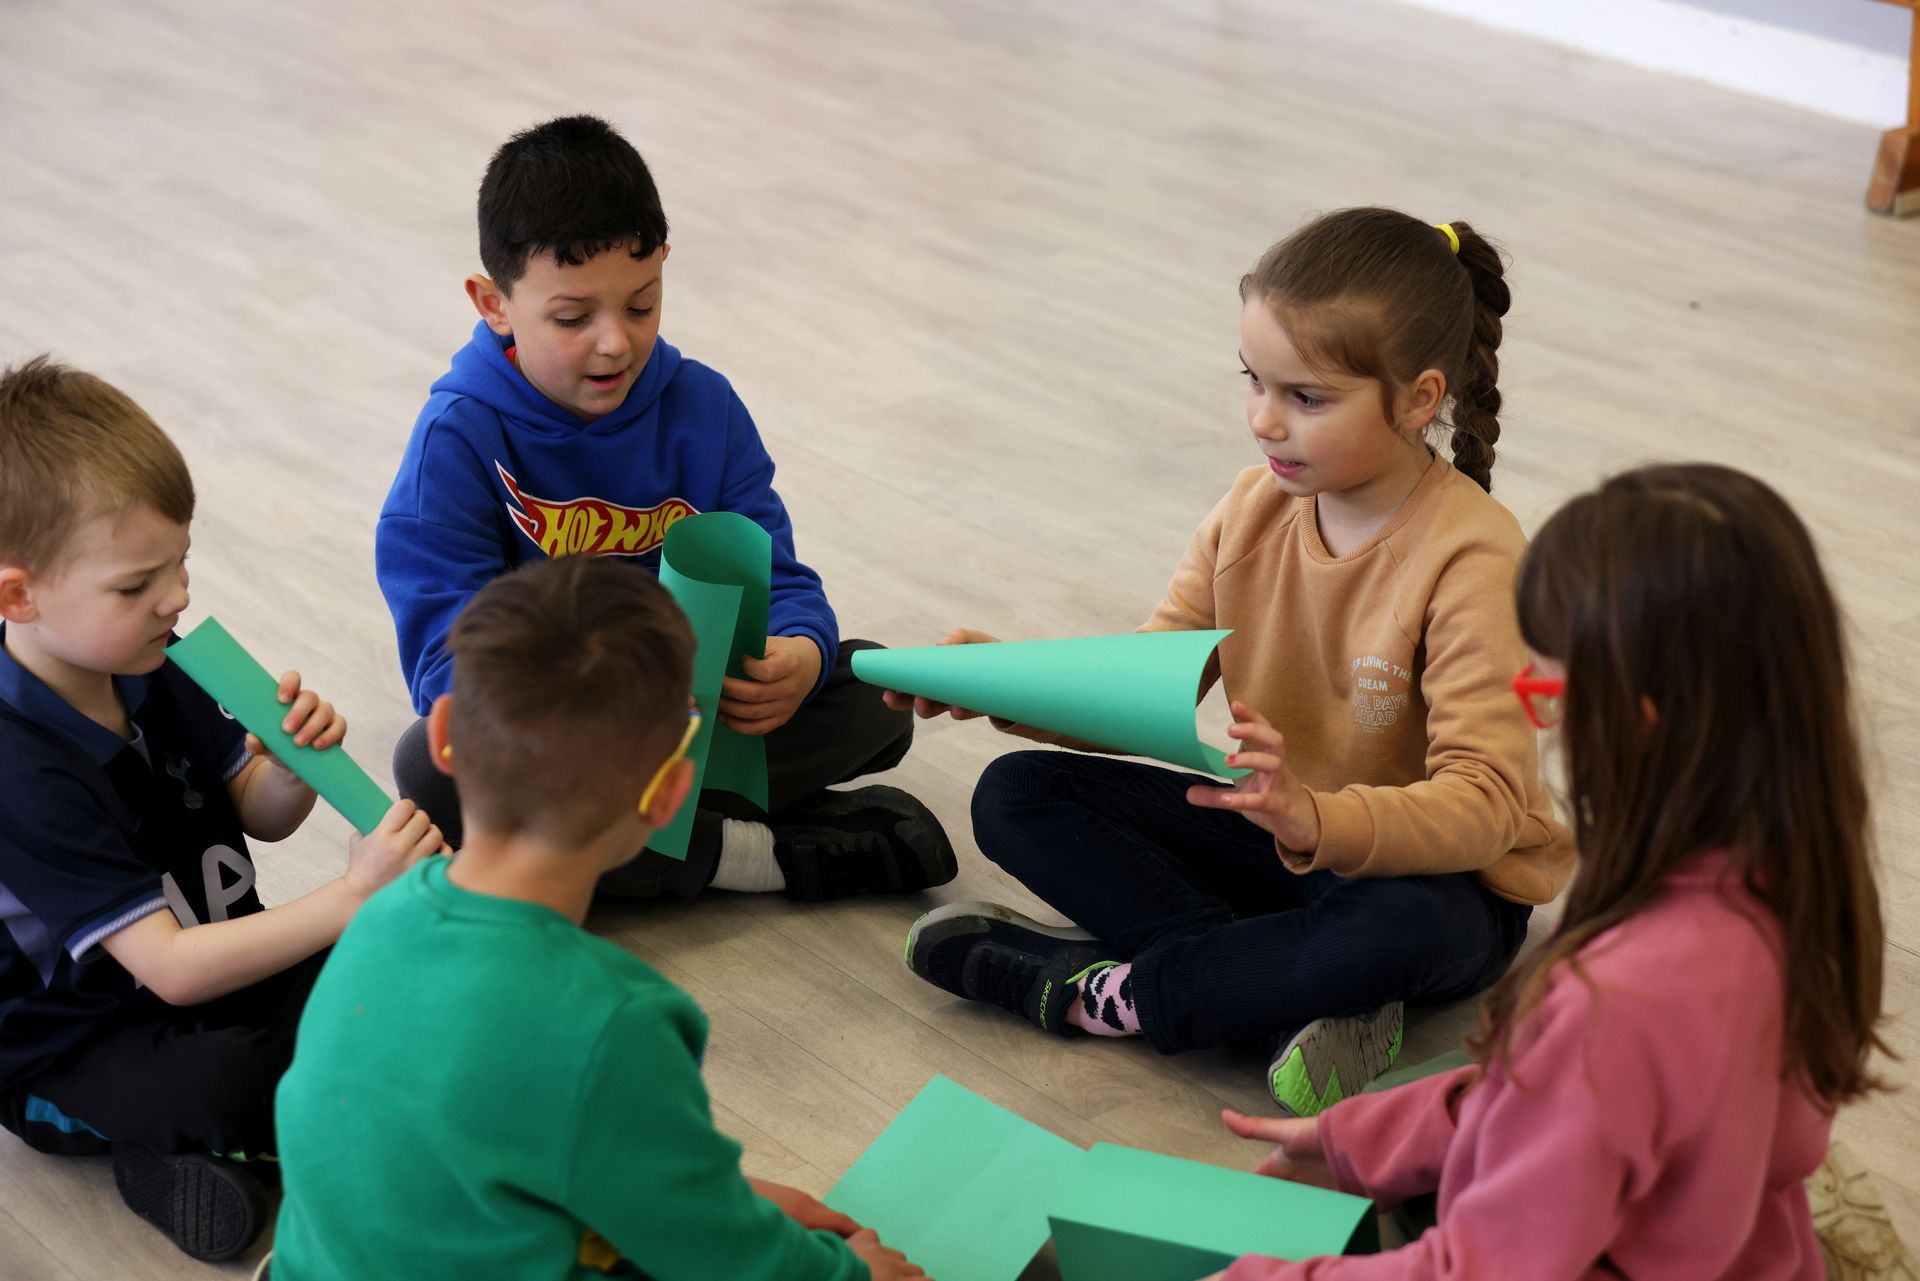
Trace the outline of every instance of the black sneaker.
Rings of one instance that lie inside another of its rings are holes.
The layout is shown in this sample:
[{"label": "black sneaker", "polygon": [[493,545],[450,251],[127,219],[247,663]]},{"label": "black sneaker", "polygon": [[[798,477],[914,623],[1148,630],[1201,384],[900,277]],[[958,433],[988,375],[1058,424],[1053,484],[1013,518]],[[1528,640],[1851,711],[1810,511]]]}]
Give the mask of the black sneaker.
[{"label": "black sneaker", "polygon": [[1066,1020],[1076,987],[1089,970],[1112,963],[1086,931],[1070,927],[1047,927],[1001,905],[983,902],[962,902],[942,907],[921,916],[908,931],[905,961],[912,971],[934,985],[963,998],[997,1005],[1052,1033],[1066,1035]]},{"label": "black sneaker", "polygon": [[787,898],[811,902],[862,894],[912,892],[948,883],[958,873],[954,850],[937,818],[919,800],[896,788],[874,785],[848,791],[827,791],[783,811],[768,821],[775,838],[774,855],[785,877]]},{"label": "black sneaker", "polygon": [[239,1256],[257,1240],[267,1223],[267,1196],[258,1178],[242,1164],[201,1153],[169,1154],[129,1144],[117,1144],[112,1152],[115,1181],[123,1200],[134,1213],[157,1228],[187,1255],[206,1262],[220,1262]]}]

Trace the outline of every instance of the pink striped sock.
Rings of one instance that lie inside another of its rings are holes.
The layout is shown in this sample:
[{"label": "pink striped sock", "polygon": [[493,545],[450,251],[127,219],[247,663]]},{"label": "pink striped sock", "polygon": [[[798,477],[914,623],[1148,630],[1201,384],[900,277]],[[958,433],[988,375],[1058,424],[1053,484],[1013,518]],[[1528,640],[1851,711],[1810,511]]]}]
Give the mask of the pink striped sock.
[{"label": "pink striped sock", "polygon": [[1068,1023],[1094,1035],[1112,1037],[1135,1035],[1140,1033],[1140,1023],[1132,996],[1130,963],[1115,963],[1094,970],[1082,976],[1078,998],[1070,1009],[1067,1018]]}]

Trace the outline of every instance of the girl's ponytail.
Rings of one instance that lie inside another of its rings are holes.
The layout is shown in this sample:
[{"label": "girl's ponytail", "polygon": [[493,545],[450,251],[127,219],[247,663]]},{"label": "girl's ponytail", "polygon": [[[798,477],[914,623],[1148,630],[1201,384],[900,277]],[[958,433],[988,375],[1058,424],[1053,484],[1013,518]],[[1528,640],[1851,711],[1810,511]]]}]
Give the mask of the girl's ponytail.
[{"label": "girl's ponytail", "polygon": [[1504,278],[1504,265],[1497,249],[1463,220],[1449,224],[1459,242],[1458,259],[1467,273],[1475,297],[1471,336],[1460,381],[1453,392],[1450,416],[1452,460],[1456,469],[1489,491],[1500,430],[1499,415],[1502,397],[1497,385],[1499,366],[1497,351],[1503,335],[1502,319],[1511,306],[1511,295]]}]

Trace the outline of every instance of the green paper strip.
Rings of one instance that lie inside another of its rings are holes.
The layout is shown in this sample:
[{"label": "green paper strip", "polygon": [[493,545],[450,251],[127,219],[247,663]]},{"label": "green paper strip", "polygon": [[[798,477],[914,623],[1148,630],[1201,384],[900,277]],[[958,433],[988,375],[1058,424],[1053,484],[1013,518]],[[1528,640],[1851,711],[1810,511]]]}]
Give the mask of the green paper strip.
[{"label": "green paper strip", "polygon": [[853,672],[862,681],[1073,737],[1125,753],[1235,779],[1248,772],[1227,767],[1224,752],[1200,741],[1195,732],[1195,710],[1207,661],[1229,630],[1150,632],[1097,637],[860,651],[853,656]]},{"label": "green paper strip", "polygon": [[724,677],[742,675],[745,656],[764,657],[770,597],[771,537],[759,524],[737,513],[713,512],[683,518],[670,526],[663,544],[659,579],[689,618],[697,642],[692,689],[703,723],[688,753],[696,768],[690,799],[671,823],[654,834],[648,848],[671,858],[685,859],[698,797],[706,787],[743,796],[764,810],[768,803],[764,737],[741,735],[720,724],[718,706]]},{"label": "green paper strip", "polygon": [[278,701],[278,681],[238,643],[217,619],[209,618],[167,649],[167,657],[363,835],[372,832],[395,802],[338,744],[322,750],[298,745],[280,728],[289,708]]},{"label": "green paper strip", "polygon": [[941,1075],[925,1086],[826,1196],[825,1203],[871,1229],[939,1281],[1012,1281],[1025,1269],[1050,1233],[1044,1206],[1086,1153],[1072,1143],[984,1099]]},{"label": "green paper strip", "polygon": [[1096,1144],[1050,1200],[1049,1216],[1063,1281],[1191,1281],[1217,1271],[1244,1254],[1259,1254],[1293,1261],[1378,1248],[1373,1204],[1364,1198],[1213,1165],[1110,1144]]}]

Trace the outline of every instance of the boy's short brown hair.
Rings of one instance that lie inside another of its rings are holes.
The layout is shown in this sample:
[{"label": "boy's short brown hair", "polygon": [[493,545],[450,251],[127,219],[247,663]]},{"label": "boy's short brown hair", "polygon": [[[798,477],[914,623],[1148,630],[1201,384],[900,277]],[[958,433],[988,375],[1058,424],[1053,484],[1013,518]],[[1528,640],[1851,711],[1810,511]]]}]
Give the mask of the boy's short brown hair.
[{"label": "boy's short brown hair", "polygon": [[449,736],[455,744],[462,807],[468,829],[527,833],[564,845],[584,845],[636,806],[649,778],[679,742],[687,722],[694,641],[689,623],[668,592],[644,569],[615,559],[575,556],[529,563],[488,583],[467,605],[451,627],[448,644],[454,660]]},{"label": "boy's short brown hair", "polygon": [[143,503],[177,524],[189,524],[196,504],[191,476],[175,444],[131,398],[103,380],[40,355],[0,375],[0,564],[19,566],[40,574],[53,572],[78,522],[103,510],[112,513]]}]

